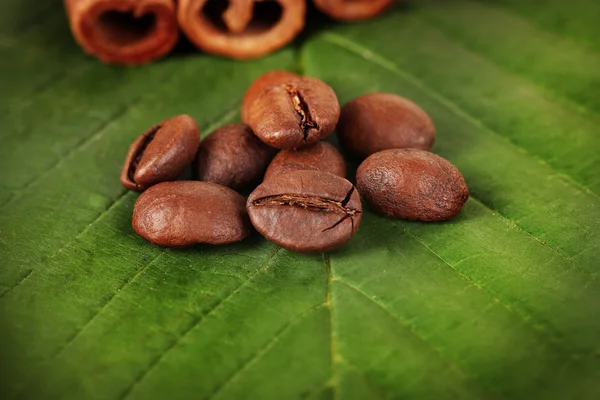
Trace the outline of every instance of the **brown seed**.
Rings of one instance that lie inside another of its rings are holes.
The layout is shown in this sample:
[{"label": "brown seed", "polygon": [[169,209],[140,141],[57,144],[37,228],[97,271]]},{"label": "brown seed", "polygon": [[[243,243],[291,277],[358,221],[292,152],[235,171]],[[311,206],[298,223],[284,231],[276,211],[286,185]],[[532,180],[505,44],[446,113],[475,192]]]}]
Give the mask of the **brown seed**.
[{"label": "brown seed", "polygon": [[283,150],[278,153],[270,164],[264,176],[264,181],[275,175],[298,170],[314,170],[331,173],[344,178],[346,177],[346,165],[342,156],[334,146],[326,142],[321,141],[295,151],[287,150]]},{"label": "brown seed", "polygon": [[121,174],[121,183],[128,189],[140,192],[155,184],[176,179],[194,159],[199,145],[199,130],[196,123],[190,116],[181,115],[164,121],[153,127],[137,139],[130,147]]},{"label": "brown seed", "polygon": [[140,195],[134,206],[133,217],[133,228],[140,236],[157,245],[168,247],[181,247],[193,245],[198,243],[223,244],[240,241],[247,237],[250,231],[250,226],[245,208],[245,199],[232,189],[214,183],[193,181],[178,181],[176,182],[164,182],[153,186]]},{"label": "brown seed", "polygon": [[381,213],[393,217],[423,221],[441,221],[450,219],[457,215],[469,196],[468,188],[462,175],[458,169],[448,161],[441,157],[427,151],[416,149],[391,149],[376,153],[367,158],[359,167],[357,173],[357,187],[362,197],[369,203],[372,208]]},{"label": "brown seed", "polygon": [[264,142],[272,147],[284,149],[293,149],[302,147],[315,142],[327,136],[334,130],[339,118],[340,112],[339,103],[333,89],[323,82],[313,78],[299,78],[280,85],[265,87],[251,104],[247,114],[248,123],[259,138]]},{"label": "brown seed", "polygon": [[349,241],[357,231],[361,220],[362,208],[359,196],[353,185],[347,180],[331,174],[317,171],[301,170],[283,174],[279,174],[264,182],[248,197],[247,208],[252,223],[257,230],[270,241],[289,250],[300,252],[319,252],[332,250]]},{"label": "brown seed", "polygon": [[360,159],[364,159],[370,155],[379,151],[394,148],[415,148],[428,150],[432,147],[435,140],[435,127],[430,117],[417,105],[409,100],[393,94],[383,93],[371,93],[359,97],[346,104],[342,110],[338,127],[338,135],[341,145],[350,153]]},{"label": "brown seed", "polygon": [[198,180],[217,183],[238,190],[244,189],[260,181],[276,150],[266,145],[256,137],[250,128],[244,124],[230,124],[217,129],[202,141],[199,148],[197,159]]},{"label": "brown seed", "polygon": [[265,73],[258,78],[248,87],[243,99],[241,110],[241,119],[243,123],[248,123],[248,118],[247,114],[251,104],[265,87],[280,85],[285,83],[291,80],[300,78],[300,76],[284,70],[276,70]]}]

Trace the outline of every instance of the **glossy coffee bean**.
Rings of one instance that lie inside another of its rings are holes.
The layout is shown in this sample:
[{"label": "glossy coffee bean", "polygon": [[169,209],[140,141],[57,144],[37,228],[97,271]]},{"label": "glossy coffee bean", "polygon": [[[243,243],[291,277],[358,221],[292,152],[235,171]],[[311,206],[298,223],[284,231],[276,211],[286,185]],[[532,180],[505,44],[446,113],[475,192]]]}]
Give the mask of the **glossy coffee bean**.
[{"label": "glossy coffee bean", "polygon": [[266,73],[257,78],[248,88],[243,98],[241,110],[241,119],[243,123],[248,123],[248,113],[252,102],[259,96],[261,91],[266,87],[280,85],[285,83],[291,80],[300,78],[300,76],[290,72],[282,70],[275,70]]},{"label": "glossy coffee bean", "polygon": [[174,180],[180,176],[185,169],[193,161],[199,145],[200,137],[199,130],[196,123],[190,116],[180,115],[164,121],[153,127],[141,136],[130,146],[121,174],[121,183],[128,189],[140,192],[155,184],[166,181]]},{"label": "glossy coffee bean", "polygon": [[321,141],[295,151],[291,150],[281,150],[271,162],[264,176],[265,181],[276,174],[289,172],[297,170],[313,170],[332,173],[343,178],[346,178],[346,165],[342,156],[334,146],[326,142]]},{"label": "glossy coffee bean", "polygon": [[346,104],[342,109],[337,132],[342,147],[355,157],[363,159],[374,153],[383,150],[397,148],[416,148],[428,151],[433,145],[435,140],[435,128],[431,119],[424,110],[411,101],[393,94],[383,93],[371,93],[359,97]]},{"label": "glossy coffee bean", "polygon": [[394,217],[422,221],[441,221],[450,219],[457,215],[468,198],[469,194],[464,178],[458,169],[448,161],[441,157],[427,151],[416,149],[391,149],[376,153],[367,158],[359,167],[357,171],[357,187],[361,195],[373,209],[383,214]]},{"label": "glossy coffee bean", "polygon": [[160,246],[171,247],[181,247],[190,246],[198,243],[223,244],[240,241],[247,237],[251,229],[245,207],[245,199],[232,189],[214,183],[193,181],[177,181],[175,182],[164,182],[153,186],[140,195],[134,206],[133,217],[133,228],[142,237],[151,242]]},{"label": "glossy coffee bean", "polygon": [[244,124],[230,124],[222,127],[213,132],[201,142],[198,153],[196,165],[199,180],[217,183],[238,190],[245,189],[260,182],[269,163],[275,154],[276,150],[266,145],[256,137],[250,128]]},{"label": "glossy coffee bean", "polygon": [[359,196],[353,185],[347,180],[331,174],[317,171],[301,170],[274,176],[260,185],[248,198],[247,209],[252,223],[257,230],[270,241],[284,248],[299,252],[319,252],[332,250],[349,241],[357,231],[361,220],[362,208]]},{"label": "glossy coffee bean", "polygon": [[299,78],[290,80],[283,84],[265,87],[251,104],[247,113],[247,122],[258,137],[269,146],[282,149],[296,149],[313,143],[329,135],[334,130],[340,116],[340,107],[335,93],[331,87],[319,80],[311,78]]}]

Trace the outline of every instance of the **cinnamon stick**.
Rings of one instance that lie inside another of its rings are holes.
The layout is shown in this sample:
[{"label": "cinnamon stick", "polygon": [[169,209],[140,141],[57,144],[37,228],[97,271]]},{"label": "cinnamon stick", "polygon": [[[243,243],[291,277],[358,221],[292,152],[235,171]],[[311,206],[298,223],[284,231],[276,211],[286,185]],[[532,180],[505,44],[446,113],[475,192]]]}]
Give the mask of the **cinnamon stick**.
[{"label": "cinnamon stick", "polygon": [[305,24],[306,4],[305,0],[180,0],[178,7],[178,20],[181,28],[191,41],[198,47],[206,52],[217,54],[237,59],[246,59],[258,57],[271,52],[283,46],[292,40],[303,28]]},{"label": "cinnamon stick", "polygon": [[355,21],[368,19],[382,12],[393,4],[396,0],[314,0],[314,4],[319,10],[333,18],[338,20]]},{"label": "cinnamon stick", "polygon": [[140,64],[159,58],[168,53],[175,45],[179,37],[174,0],[64,0],[72,32],[76,40],[85,51],[105,62],[112,63],[133,65]]}]

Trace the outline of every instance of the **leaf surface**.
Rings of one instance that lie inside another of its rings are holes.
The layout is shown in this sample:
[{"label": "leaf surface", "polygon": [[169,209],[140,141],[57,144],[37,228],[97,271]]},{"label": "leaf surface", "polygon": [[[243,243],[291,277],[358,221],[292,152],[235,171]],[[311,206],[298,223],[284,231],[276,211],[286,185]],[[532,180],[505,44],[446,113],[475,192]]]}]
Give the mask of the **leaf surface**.
[{"label": "leaf surface", "polygon": [[[181,51],[156,64],[134,69],[105,66],[81,54],[71,39],[59,1],[9,0],[0,19],[0,53],[3,82],[0,111],[3,129],[0,150],[0,347],[3,398],[61,399],[266,398],[362,399],[369,398],[571,398],[594,399],[600,397],[600,105],[600,53],[597,2],[549,2],[542,8],[523,1],[425,1],[364,23],[327,25],[293,45],[260,60],[241,62]],[[438,137],[433,151],[452,161],[463,172],[472,196],[457,219],[437,225],[387,219],[366,210],[359,233],[347,246],[328,254],[302,255],[279,249],[255,234],[241,244],[183,250],[160,249],[139,238],[131,229],[131,212],[137,195],[125,191],[117,180],[128,144],[149,126],[172,115],[188,113],[198,120],[203,137],[221,124],[239,120],[240,98],[253,79],[270,69],[287,69],[325,80],[336,90],[342,104],[361,94],[376,91],[393,92],[414,100],[434,118]]]}]

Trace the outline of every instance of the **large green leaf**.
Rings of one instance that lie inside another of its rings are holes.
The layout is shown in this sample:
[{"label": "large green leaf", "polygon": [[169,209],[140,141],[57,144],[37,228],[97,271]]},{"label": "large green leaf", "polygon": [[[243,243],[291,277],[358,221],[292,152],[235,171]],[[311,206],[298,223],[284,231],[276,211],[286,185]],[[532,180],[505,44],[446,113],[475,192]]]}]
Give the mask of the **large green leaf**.
[{"label": "large green leaf", "polygon": [[[1,132],[0,161],[0,346],[3,398],[126,399],[201,398],[576,398],[600,398],[600,27],[600,8],[596,1],[424,1],[361,24],[329,24],[286,49],[260,60],[237,62],[200,54],[177,53],[163,61],[137,69],[109,67],[83,55],[72,41],[59,0],[6,0],[0,15]],[[197,119],[204,135],[220,124],[238,119],[238,109],[245,87],[264,71],[284,68],[324,79],[334,87],[342,102],[369,91],[389,91],[414,99],[432,115],[439,132],[434,151],[455,163],[465,176],[473,195],[457,219],[437,225],[390,220],[366,211],[358,236],[342,249],[325,255],[299,255],[280,249],[256,235],[241,244],[219,247],[201,246],[183,251],[158,249],[135,235],[129,222],[136,196],[119,185],[118,175],[127,145],[150,125],[174,114],[189,113]]]}]

